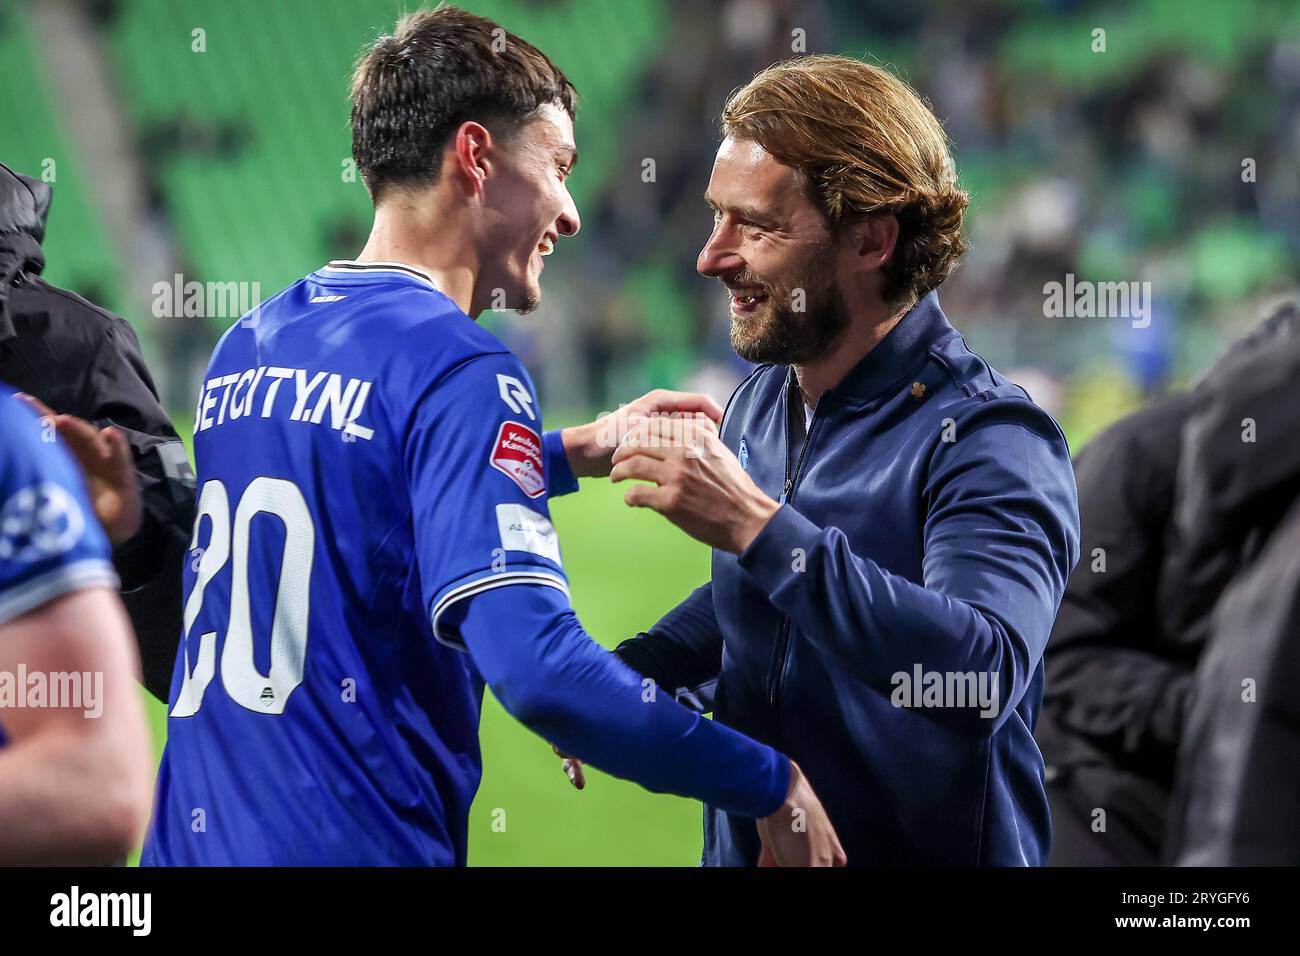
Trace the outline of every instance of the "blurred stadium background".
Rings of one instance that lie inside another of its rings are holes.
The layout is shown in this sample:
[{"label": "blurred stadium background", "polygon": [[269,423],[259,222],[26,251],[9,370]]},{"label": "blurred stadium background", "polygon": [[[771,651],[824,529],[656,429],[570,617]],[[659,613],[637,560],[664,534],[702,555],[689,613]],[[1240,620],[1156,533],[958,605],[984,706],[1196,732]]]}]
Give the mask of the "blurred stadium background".
[{"label": "blurred stadium background", "polygon": [[[461,0],[540,46],[565,70],[583,95],[576,128],[583,161],[571,182],[584,227],[548,264],[543,307],[527,318],[492,313],[483,320],[526,360],[539,386],[550,425],[580,419],[658,386],[697,387],[725,398],[745,367],[728,352],[724,298],[693,266],[711,218],[701,199],[716,144],[716,119],[727,93],[765,65],[800,52],[842,52],[891,66],[929,98],[948,129],[972,206],[967,222],[973,248],[940,296],[973,346],[1059,417],[1076,449],[1101,427],[1152,396],[1186,383],[1300,277],[1300,4],[1292,0],[1150,0],[1125,4],[1076,0],[713,0]],[[256,283],[265,297],[332,258],[352,258],[366,239],[370,209],[363,185],[350,173],[347,82],[356,53],[417,0],[0,0],[0,162],[53,184],[44,276],[131,320],[182,435],[191,427],[194,392],[213,342],[239,313],[186,318],[158,316],[156,282]],[[549,749],[488,702],[482,719],[486,777],[471,820],[472,864],[689,864],[699,860],[699,808],[596,774],[583,794],[571,791]],[[589,629],[610,645],[651,623],[708,575],[707,553],[657,519],[622,507],[621,492],[590,482],[581,496],[554,505],[578,611]],[[1128,320],[1045,318],[1043,285],[1071,274],[1092,281],[1152,281],[1155,295],[1151,328],[1136,330]],[[165,709],[152,709],[161,748]]]}]

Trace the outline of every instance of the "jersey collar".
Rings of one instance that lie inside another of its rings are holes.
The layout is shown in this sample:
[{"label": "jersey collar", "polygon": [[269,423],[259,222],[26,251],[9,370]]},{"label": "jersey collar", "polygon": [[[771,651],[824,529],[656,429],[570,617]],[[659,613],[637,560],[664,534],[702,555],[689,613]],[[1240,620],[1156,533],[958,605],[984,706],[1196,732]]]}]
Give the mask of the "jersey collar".
[{"label": "jersey collar", "polygon": [[394,273],[406,275],[419,280],[438,290],[438,284],[432,275],[426,270],[420,267],[406,263],[345,260],[332,260],[319,271],[328,273],[355,275],[377,273]]}]

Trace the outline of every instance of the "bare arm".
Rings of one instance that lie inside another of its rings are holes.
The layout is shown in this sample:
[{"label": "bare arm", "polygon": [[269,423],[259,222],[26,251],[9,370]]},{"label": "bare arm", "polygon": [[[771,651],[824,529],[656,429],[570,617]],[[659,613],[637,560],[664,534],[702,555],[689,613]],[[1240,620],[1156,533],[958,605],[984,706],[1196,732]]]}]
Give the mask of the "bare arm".
[{"label": "bare arm", "polygon": [[152,755],[143,709],[135,684],[140,670],[130,626],[117,594],[103,586],[66,594],[0,626],[0,674],[11,676],[17,694],[25,694],[26,686],[16,686],[21,667],[26,675],[81,674],[81,706],[0,707],[0,723],[8,740],[0,755],[0,864],[102,864],[126,855],[138,845],[149,815],[152,783]]}]

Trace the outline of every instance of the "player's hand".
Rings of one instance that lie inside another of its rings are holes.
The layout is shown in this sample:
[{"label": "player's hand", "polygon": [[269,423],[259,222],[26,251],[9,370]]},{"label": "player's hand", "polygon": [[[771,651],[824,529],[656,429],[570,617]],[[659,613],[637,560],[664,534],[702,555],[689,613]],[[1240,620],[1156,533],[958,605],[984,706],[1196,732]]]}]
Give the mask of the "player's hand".
[{"label": "player's hand", "polygon": [[631,507],[648,507],[659,512],[691,536],[715,548],[737,554],[745,550],[779,508],[779,504],[758,488],[722,441],[712,423],[699,417],[691,419],[649,418],[630,428],[614,456],[610,480],[640,479],[654,484],[629,487],[623,499]]},{"label": "player's hand", "polygon": [[72,415],[55,413],[36,398],[21,392],[18,396],[30,406],[43,418],[51,421],[59,435],[72,452],[83,472],[93,508],[111,543],[115,547],[127,541],[139,531],[142,521],[142,503],[130,447],[123,433],[111,426],[100,429],[91,423]]},{"label": "player's hand", "polygon": [[609,475],[612,465],[611,458],[631,428],[652,417],[687,416],[699,415],[717,425],[721,422],[723,410],[712,398],[702,394],[656,389],[588,424],[562,430],[562,439],[568,460],[576,477],[604,477]]},{"label": "player's hand", "polygon": [[757,828],[762,844],[758,866],[799,866],[842,867],[847,864],[847,857],[823,807],[796,763],[790,760],[791,780],[786,802],[772,815],[758,821]]},{"label": "player's hand", "polygon": [[574,789],[581,790],[585,789],[585,775],[582,761],[563,752],[556,745],[551,746],[556,755],[562,758],[562,767]]}]

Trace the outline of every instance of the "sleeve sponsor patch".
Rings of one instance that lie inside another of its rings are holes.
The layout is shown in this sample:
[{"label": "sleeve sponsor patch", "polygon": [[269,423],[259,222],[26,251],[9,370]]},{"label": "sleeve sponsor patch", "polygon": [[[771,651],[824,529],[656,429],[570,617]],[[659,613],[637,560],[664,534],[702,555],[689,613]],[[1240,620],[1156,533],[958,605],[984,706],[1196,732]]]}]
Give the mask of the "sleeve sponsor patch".
[{"label": "sleeve sponsor patch", "polygon": [[539,497],[545,490],[542,444],[540,436],[533,430],[518,422],[506,421],[501,425],[490,456],[490,465],[510,477],[531,498]]},{"label": "sleeve sponsor patch", "polygon": [[502,547],[507,550],[525,551],[547,558],[559,566],[561,559],[558,538],[552,523],[543,515],[520,504],[501,503],[496,505],[496,514]]}]

